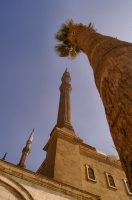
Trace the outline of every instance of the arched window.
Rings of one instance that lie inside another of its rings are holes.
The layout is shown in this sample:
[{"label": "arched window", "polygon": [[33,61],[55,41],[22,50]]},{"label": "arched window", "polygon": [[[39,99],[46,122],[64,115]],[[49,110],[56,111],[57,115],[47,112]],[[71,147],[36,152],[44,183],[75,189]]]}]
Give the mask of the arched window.
[{"label": "arched window", "polygon": [[127,179],[123,179],[128,193],[132,195],[132,190]]},{"label": "arched window", "polygon": [[93,169],[89,167],[88,170],[89,178],[95,180],[94,170]]},{"label": "arched window", "polygon": [[113,177],[109,174],[108,175],[109,182],[111,186],[115,187],[115,185]]},{"label": "arched window", "polygon": [[94,169],[93,167],[86,165],[86,169],[87,177],[88,179],[93,181],[96,182],[95,174]]},{"label": "arched window", "polygon": [[116,186],[113,175],[112,175],[109,173],[105,172],[107,180],[108,186],[112,188],[117,189]]}]

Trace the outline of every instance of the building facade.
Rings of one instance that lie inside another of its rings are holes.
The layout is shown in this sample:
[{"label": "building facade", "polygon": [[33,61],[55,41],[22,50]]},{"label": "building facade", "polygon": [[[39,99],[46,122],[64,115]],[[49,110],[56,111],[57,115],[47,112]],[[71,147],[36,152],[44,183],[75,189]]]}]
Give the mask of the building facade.
[{"label": "building facade", "polygon": [[33,137],[33,131],[31,134],[22,153],[20,161],[18,165],[14,165],[3,160],[0,160],[0,199],[3,200],[29,199],[34,200],[72,200],[77,199],[86,200],[127,200],[132,199],[132,193],[118,157],[114,156],[108,156],[96,150],[96,148],[84,143],[82,139],[77,136],[71,122],[71,109],[70,94],[72,90],[70,83],[71,79],[67,68],[62,77],[62,83],[60,87],[60,99],[57,122],[51,133],[48,141],[43,149],[47,152],[46,157],[39,168],[36,173],[30,171],[26,169],[26,163]]}]

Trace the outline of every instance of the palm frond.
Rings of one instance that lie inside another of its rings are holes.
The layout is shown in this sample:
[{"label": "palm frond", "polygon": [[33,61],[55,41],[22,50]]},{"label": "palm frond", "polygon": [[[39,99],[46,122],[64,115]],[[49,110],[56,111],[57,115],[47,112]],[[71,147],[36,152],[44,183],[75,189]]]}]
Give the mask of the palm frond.
[{"label": "palm frond", "polygon": [[88,27],[92,29],[96,32],[98,30],[94,28],[94,23],[93,25],[91,21],[88,25]]},{"label": "palm frond", "polygon": [[92,25],[91,21],[88,25],[88,27],[91,27]]},{"label": "palm frond", "polygon": [[77,54],[78,56],[78,54],[82,52],[81,51],[76,45],[75,50]]},{"label": "palm frond", "polygon": [[74,59],[77,55],[76,51],[73,49],[70,51],[69,52],[69,57],[70,59]]},{"label": "palm frond", "polygon": [[70,27],[75,25],[73,21],[74,20],[68,20],[67,23],[66,23],[68,28],[70,28]]},{"label": "palm frond", "polygon": [[62,57],[67,57],[68,55],[70,59],[72,59],[76,57],[81,51],[78,47],[74,46],[71,43],[68,39],[69,30],[73,25],[74,27],[74,22],[71,20],[70,20],[65,23],[67,24],[62,24],[58,32],[57,33],[56,35],[55,33],[55,38],[60,42],[62,43],[60,44],[59,44],[54,47],[55,51],[58,55]]},{"label": "palm frond", "polygon": [[55,39],[56,39],[61,42],[65,40],[66,40],[65,34],[63,32],[59,31],[59,33],[58,31],[56,35],[55,33]]},{"label": "palm frond", "polygon": [[58,32],[57,33],[56,35],[55,33],[55,38],[60,41],[62,41],[66,40],[66,39],[68,35],[68,32],[69,28],[75,23],[71,20],[70,20],[65,23],[67,24],[62,24]]},{"label": "palm frond", "polygon": [[67,32],[69,28],[68,29],[68,24],[66,23],[67,24],[62,24],[60,29],[61,31],[66,33]]},{"label": "palm frond", "polygon": [[63,44],[59,44],[54,47],[56,53],[61,57],[65,57],[69,55],[69,49]]}]

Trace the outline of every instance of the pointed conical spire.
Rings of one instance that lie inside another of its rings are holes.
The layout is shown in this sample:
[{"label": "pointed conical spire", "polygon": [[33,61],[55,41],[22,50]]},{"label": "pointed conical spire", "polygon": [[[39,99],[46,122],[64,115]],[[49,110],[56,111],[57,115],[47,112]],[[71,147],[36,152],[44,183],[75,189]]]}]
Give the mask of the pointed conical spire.
[{"label": "pointed conical spire", "polygon": [[36,129],[32,129],[34,130],[32,131],[30,136],[28,140],[28,141],[32,142],[33,141],[34,131]]},{"label": "pointed conical spire", "polygon": [[23,149],[22,151],[22,155],[19,163],[18,166],[25,168],[26,168],[26,163],[28,156],[29,155],[31,150],[30,149],[32,144],[34,133],[34,128],[30,135],[26,143],[26,145]]},{"label": "pointed conical spire", "polygon": [[75,135],[74,129],[73,128],[71,124],[71,105],[70,94],[72,90],[72,88],[70,84],[71,80],[70,74],[67,69],[66,67],[65,73],[64,71],[62,78],[61,79],[62,83],[60,87],[60,98],[58,114],[57,124],[56,126],[61,128],[64,127],[69,129],[71,133]]},{"label": "pointed conical spire", "polygon": [[7,153],[8,152],[6,152],[2,159],[3,160],[5,160]]}]

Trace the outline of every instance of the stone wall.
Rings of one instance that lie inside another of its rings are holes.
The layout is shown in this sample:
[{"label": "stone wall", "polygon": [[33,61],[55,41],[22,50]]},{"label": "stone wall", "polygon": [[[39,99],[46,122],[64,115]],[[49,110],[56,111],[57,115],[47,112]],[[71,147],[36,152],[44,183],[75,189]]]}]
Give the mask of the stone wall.
[{"label": "stone wall", "polygon": [[[83,190],[87,190],[87,189],[93,193],[94,192],[102,197],[103,200],[125,200],[132,199],[132,194],[128,194],[128,192],[126,189],[123,179],[127,177],[126,176],[123,170],[119,161],[111,159],[104,155],[83,146],[80,146],[81,160],[81,166],[82,188]],[[89,166],[94,170],[95,176],[95,180],[91,180],[88,178],[87,171],[87,166]],[[110,187],[108,183],[109,183],[107,179],[107,174],[113,175],[112,176],[113,178],[115,183],[115,187]]]},{"label": "stone wall", "polygon": [[[110,200],[125,200],[132,199],[132,191],[127,191],[126,186],[124,180],[126,176],[122,168],[120,161],[114,160],[103,154],[97,152],[95,148],[83,143],[82,139],[79,138],[63,130],[56,128],[52,133],[48,142],[47,142],[45,150],[47,151],[53,150],[53,140],[57,137],[55,148],[56,151],[54,155],[56,157],[54,158],[55,162],[53,170],[53,179],[62,183],[62,184],[66,184],[78,189],[89,192],[97,197],[101,196],[103,200]],[[44,168],[48,171],[52,170],[50,167],[53,161],[53,157],[47,153],[48,155],[38,171],[39,173],[43,172]],[[93,170],[96,180],[92,180],[88,178],[88,168],[92,168],[89,170]],[[114,182],[111,184],[115,184],[115,186],[110,185],[110,180]],[[47,173],[46,176],[50,175]]]},{"label": "stone wall", "polygon": [[23,178],[18,178],[14,176],[6,176],[6,178],[5,179],[5,174],[0,174],[0,199],[3,200],[17,200],[17,199],[21,200],[25,199],[36,200],[42,199],[40,200],[53,200],[51,199],[58,200],[74,200],[75,198],[69,196],[61,193],[36,184],[32,184],[34,183],[21,179]]},{"label": "stone wall", "polygon": [[0,200],[52,200],[73,200],[77,199],[92,200],[100,200],[99,196],[92,194],[88,192],[84,191],[78,189],[62,183],[55,181],[54,180],[32,172],[14,165],[1,160],[0,161]]}]

